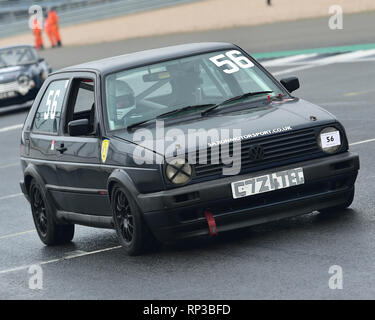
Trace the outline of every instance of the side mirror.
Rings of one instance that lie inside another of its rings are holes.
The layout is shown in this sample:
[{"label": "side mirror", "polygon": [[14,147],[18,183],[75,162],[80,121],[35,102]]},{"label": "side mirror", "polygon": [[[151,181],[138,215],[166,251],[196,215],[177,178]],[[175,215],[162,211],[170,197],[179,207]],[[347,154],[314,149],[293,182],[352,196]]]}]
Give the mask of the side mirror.
[{"label": "side mirror", "polygon": [[288,91],[290,93],[296,90],[300,87],[299,79],[296,77],[291,77],[287,78],[280,80],[281,83]]},{"label": "side mirror", "polygon": [[74,120],[69,122],[68,125],[68,132],[70,136],[80,136],[89,135],[90,131],[90,127],[89,120],[87,119],[81,119],[77,120]]},{"label": "side mirror", "polygon": [[45,59],[43,58],[39,58],[38,61],[40,63],[45,61]]}]

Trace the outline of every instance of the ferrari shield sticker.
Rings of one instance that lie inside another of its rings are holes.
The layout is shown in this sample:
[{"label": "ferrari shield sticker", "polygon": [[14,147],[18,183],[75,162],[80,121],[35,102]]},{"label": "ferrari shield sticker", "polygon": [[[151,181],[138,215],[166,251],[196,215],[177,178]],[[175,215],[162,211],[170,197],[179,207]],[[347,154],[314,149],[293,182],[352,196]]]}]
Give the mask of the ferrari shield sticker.
[{"label": "ferrari shield sticker", "polygon": [[109,146],[109,139],[108,141],[107,139],[102,141],[101,150],[101,159],[102,163],[106,163],[105,162],[107,158]]}]

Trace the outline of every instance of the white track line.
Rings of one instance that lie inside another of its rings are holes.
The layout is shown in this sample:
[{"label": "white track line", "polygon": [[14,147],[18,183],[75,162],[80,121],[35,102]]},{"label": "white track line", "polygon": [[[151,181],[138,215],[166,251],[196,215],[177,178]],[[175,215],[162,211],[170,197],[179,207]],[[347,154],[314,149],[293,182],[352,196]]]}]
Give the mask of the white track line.
[{"label": "white track line", "polygon": [[362,144],[371,142],[375,142],[375,139],[367,139],[369,140],[365,140],[352,143],[348,144],[351,146]]},{"label": "white track line", "polygon": [[23,195],[23,193],[16,193],[18,194],[13,194],[1,197],[0,196],[0,201],[2,200],[6,200],[12,198],[18,197]]},{"label": "white track line", "polygon": [[292,56],[275,59],[266,61],[262,63],[261,64],[265,67],[273,67],[280,66],[291,63],[294,63],[301,60],[311,58],[319,55],[316,53],[312,53],[314,54],[303,54]]},{"label": "white track line", "polygon": [[[342,61],[337,61],[334,63],[341,64],[346,64],[362,62],[374,62],[375,60],[375,58],[369,59],[364,58],[366,59],[361,59]],[[296,62],[286,63],[282,66],[289,67],[291,67],[307,65],[311,64],[314,65],[314,62],[312,61],[300,61]],[[278,66],[274,66],[277,67],[281,67],[282,65]],[[319,66],[321,66],[321,64],[316,65]],[[271,67],[272,69],[272,66]]]},{"label": "white track line", "polygon": [[15,167],[20,165],[21,164],[17,162],[15,163],[0,165],[0,169],[3,169],[11,167]]},{"label": "white track line", "polygon": [[34,228],[33,230],[29,230],[21,232],[0,236],[0,239],[5,239],[18,236],[27,234],[32,233],[36,231]]},{"label": "white track line", "polygon": [[290,73],[297,71],[299,71],[314,68],[321,66],[319,65],[313,65],[309,64],[311,65],[306,65],[294,67],[279,71],[275,72],[272,72],[272,75],[277,76],[278,76]]},{"label": "white track line", "polygon": [[369,56],[371,56],[375,54],[375,49],[371,49],[373,50],[361,50],[347,53],[328,57],[318,60],[316,60],[316,63],[322,63],[327,64],[345,61],[351,61]]},{"label": "white track line", "polygon": [[375,58],[365,58],[363,59],[356,60],[359,62],[375,62]]},{"label": "white track line", "polygon": [[276,76],[290,73],[292,72],[304,70],[318,67],[336,63],[354,61],[357,59],[365,58],[365,57],[375,55],[375,49],[370,50],[361,50],[342,54],[323,58],[312,61],[306,64],[307,65],[298,66],[275,72],[271,73]]},{"label": "white track line", "polygon": [[0,274],[2,274],[28,269],[30,266],[35,265],[44,265],[53,263],[61,261],[68,260],[80,257],[85,256],[91,255],[104,252],[113,250],[121,248],[121,246],[116,246],[103,249],[102,249],[89,252],[80,251],[76,254],[74,253],[71,255],[60,258],[44,261],[39,262],[27,265],[23,265],[21,266],[3,270],[0,271]]},{"label": "white track line", "polygon": [[15,125],[14,125],[6,127],[0,128],[0,133],[9,131],[18,129],[22,128],[23,124],[17,124]]}]

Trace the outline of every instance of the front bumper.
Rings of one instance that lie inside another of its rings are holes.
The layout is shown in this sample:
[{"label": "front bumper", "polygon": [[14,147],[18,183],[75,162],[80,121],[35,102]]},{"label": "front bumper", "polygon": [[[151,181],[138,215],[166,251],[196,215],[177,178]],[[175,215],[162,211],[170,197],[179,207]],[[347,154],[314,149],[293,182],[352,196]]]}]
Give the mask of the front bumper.
[{"label": "front bumper", "polygon": [[[357,154],[346,152],[340,154],[251,173],[247,174],[228,177],[211,181],[194,184],[170,190],[147,194],[140,194],[137,198],[138,205],[144,214],[145,221],[156,237],[162,241],[168,241],[200,236],[209,235],[208,224],[203,212],[208,209],[212,212],[216,222],[218,232],[241,228],[307,213],[339,205],[345,202],[353,190],[359,167],[359,158]],[[305,179],[305,184],[233,200],[231,188],[232,182],[266,174],[285,170],[302,166]]]},{"label": "front bumper", "polygon": [[33,88],[29,90],[27,94],[23,95],[19,94],[19,93],[15,96],[4,99],[0,99],[0,112],[5,110],[7,106],[8,107],[10,112],[12,109],[19,108],[23,108],[30,107],[38,92],[39,88]]}]

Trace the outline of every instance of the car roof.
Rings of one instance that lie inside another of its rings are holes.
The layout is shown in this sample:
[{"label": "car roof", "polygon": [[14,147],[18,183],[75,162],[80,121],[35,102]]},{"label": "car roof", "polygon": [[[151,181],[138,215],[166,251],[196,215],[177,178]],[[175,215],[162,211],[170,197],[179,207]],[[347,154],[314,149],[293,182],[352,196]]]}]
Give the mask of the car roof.
[{"label": "car roof", "polygon": [[104,75],[123,70],[156,63],[201,53],[221,50],[239,48],[232,43],[212,42],[206,42],[204,43],[194,43],[172,46],[148,50],[136,52],[90,62],[69,67],[59,70],[59,72],[74,71],[80,71],[87,70],[96,71]]}]

